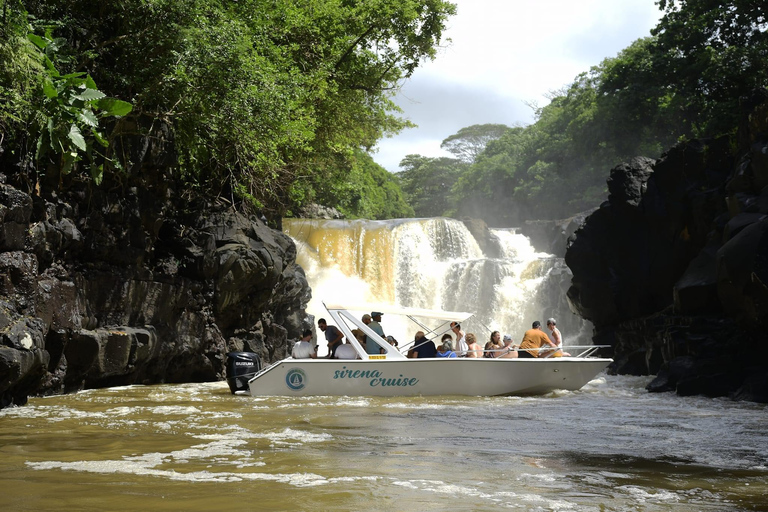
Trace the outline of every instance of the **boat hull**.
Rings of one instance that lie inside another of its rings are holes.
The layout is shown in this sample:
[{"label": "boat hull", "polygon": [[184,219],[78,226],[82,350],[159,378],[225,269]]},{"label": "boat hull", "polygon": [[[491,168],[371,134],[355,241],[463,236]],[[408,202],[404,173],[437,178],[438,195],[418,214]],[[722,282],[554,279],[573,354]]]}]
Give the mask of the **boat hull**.
[{"label": "boat hull", "polygon": [[600,358],[516,359],[425,359],[387,360],[296,360],[288,358],[272,366],[249,381],[250,395],[255,396],[423,396],[450,395],[485,396],[542,394],[555,390],[578,390],[600,373],[613,360]]}]

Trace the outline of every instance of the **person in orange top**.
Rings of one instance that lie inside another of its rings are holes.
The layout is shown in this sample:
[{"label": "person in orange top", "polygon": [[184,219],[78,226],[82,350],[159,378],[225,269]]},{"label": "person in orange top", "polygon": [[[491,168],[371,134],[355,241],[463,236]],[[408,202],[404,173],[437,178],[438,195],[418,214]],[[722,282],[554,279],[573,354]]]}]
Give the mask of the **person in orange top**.
[{"label": "person in orange top", "polygon": [[524,350],[527,349],[537,349],[548,346],[557,348],[557,345],[552,342],[547,335],[541,328],[541,324],[538,320],[532,323],[532,328],[526,331],[519,347],[518,356],[520,358],[535,358],[539,356],[539,350]]}]

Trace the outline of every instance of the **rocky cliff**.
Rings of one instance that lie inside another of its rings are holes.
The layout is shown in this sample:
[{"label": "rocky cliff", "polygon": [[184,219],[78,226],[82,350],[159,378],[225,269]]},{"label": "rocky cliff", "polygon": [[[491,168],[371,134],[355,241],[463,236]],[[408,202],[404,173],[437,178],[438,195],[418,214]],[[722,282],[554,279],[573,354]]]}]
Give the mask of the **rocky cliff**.
[{"label": "rocky cliff", "polygon": [[658,160],[636,158],[613,169],[608,180],[609,198],[572,237],[565,258],[574,275],[568,296],[574,309],[595,324],[595,342],[614,346],[616,361],[612,367],[613,372],[658,376],[648,387],[653,391],[676,390],[680,395],[701,394],[768,402],[768,221],[768,91],[762,90],[744,101],[745,117],[736,142],[727,137],[692,141],[676,146]]},{"label": "rocky cliff", "polygon": [[49,394],[103,386],[213,380],[223,377],[225,352],[243,349],[259,353],[265,362],[286,356],[290,338],[299,338],[301,330],[312,326],[304,311],[311,294],[302,269],[295,264],[295,245],[287,236],[257,219],[176,186],[167,165],[172,146],[167,132],[156,130],[121,149],[131,153],[133,165],[123,174],[96,187],[73,177],[42,178],[35,186],[25,182],[26,174],[0,157],[0,406],[24,403],[30,394]]}]

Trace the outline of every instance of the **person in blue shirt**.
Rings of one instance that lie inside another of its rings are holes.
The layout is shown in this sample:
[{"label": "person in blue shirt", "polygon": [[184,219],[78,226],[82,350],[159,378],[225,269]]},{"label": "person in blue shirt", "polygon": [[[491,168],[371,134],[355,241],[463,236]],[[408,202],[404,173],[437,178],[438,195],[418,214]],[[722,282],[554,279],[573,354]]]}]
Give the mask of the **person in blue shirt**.
[{"label": "person in blue shirt", "polygon": [[436,357],[441,358],[454,358],[458,357],[455,352],[452,351],[448,343],[442,343],[437,349]]}]

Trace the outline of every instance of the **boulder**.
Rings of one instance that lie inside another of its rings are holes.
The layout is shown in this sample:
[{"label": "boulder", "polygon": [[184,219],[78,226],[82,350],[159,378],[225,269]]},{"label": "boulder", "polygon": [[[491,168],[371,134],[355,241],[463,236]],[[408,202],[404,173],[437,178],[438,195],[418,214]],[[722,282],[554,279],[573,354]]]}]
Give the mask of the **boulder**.
[{"label": "boulder", "polygon": [[24,249],[28,230],[33,209],[33,203],[31,197],[9,185],[0,182],[0,251],[18,251]]},{"label": "boulder", "polygon": [[722,306],[719,299],[717,288],[717,271],[716,256],[719,246],[713,243],[708,245],[693,259],[684,273],[674,285],[673,292],[675,312],[686,315],[722,314]]},{"label": "boulder", "polygon": [[735,318],[753,325],[768,325],[768,218],[747,226],[718,250],[716,259],[717,269],[717,289],[720,300],[726,313]]},{"label": "boulder", "polygon": [[501,241],[496,236],[492,234],[484,220],[473,218],[463,218],[462,222],[474,238],[483,253],[489,258],[500,258],[502,253]]}]

